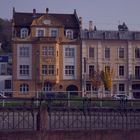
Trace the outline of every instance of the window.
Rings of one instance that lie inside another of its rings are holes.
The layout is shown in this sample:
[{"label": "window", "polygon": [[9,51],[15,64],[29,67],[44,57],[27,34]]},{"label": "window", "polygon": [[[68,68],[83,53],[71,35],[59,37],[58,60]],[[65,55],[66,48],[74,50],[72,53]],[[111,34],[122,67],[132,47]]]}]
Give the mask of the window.
[{"label": "window", "polygon": [[124,48],[119,48],[119,58],[124,58]]},{"label": "window", "polygon": [[120,92],[124,92],[125,90],[125,85],[123,84],[119,84],[119,90]]},{"label": "window", "polygon": [[135,48],[135,58],[140,58],[140,48]]},{"label": "window", "polygon": [[53,75],[54,73],[54,65],[48,65],[48,73],[49,75]]},{"label": "window", "polygon": [[89,51],[89,58],[94,58],[94,48],[91,48],[90,46]]},{"label": "window", "polygon": [[124,66],[119,66],[119,76],[124,76]]},{"label": "window", "polygon": [[52,91],[52,84],[50,83],[45,83],[43,89],[45,91]]},{"label": "window", "polygon": [[69,39],[73,39],[73,30],[66,30],[66,37]]},{"label": "window", "polygon": [[47,74],[47,65],[42,65],[42,74],[45,75]]},{"label": "window", "polygon": [[0,75],[6,75],[7,73],[7,64],[6,63],[2,63],[1,65],[0,63]]},{"label": "window", "polygon": [[54,69],[54,65],[42,65],[42,74],[44,75],[49,74],[50,75],[54,75],[55,71]]},{"label": "window", "polygon": [[110,48],[105,48],[105,58],[110,58]]},{"label": "window", "polygon": [[94,74],[94,65],[90,65],[89,68],[89,76],[95,75]]},{"label": "window", "polygon": [[28,35],[28,29],[24,28],[22,28],[20,34],[21,38],[26,38]]},{"label": "window", "polygon": [[135,66],[135,77],[136,79],[140,79],[140,66]]},{"label": "window", "polygon": [[50,56],[54,56],[54,47],[50,46],[48,47],[43,47],[42,50],[42,55],[44,56],[48,56],[46,55]]},{"label": "window", "polygon": [[43,28],[38,28],[37,31],[37,37],[44,37],[45,35],[45,29]]},{"label": "window", "polygon": [[20,47],[20,57],[29,57],[29,47]]},{"label": "window", "polygon": [[54,56],[54,47],[48,47],[48,55],[50,56]]},{"label": "window", "polygon": [[65,49],[65,57],[74,57],[75,49],[73,48],[68,47],[66,48]]},{"label": "window", "polygon": [[58,35],[58,29],[51,29],[51,37],[57,37]]},{"label": "window", "polygon": [[86,91],[91,91],[91,84],[90,83],[86,83]]},{"label": "window", "polygon": [[42,49],[42,55],[45,56],[47,55],[47,49],[48,48],[44,47]]},{"label": "window", "polygon": [[29,74],[29,65],[20,65],[20,75],[24,76],[28,76]]},{"label": "window", "polygon": [[11,80],[5,80],[5,89],[11,89]]},{"label": "window", "polygon": [[20,92],[25,93],[29,91],[29,85],[27,84],[21,84],[20,87]]},{"label": "window", "polygon": [[65,66],[65,75],[68,76],[74,76],[75,72],[74,74],[74,66],[70,65],[66,65],[68,66]]}]

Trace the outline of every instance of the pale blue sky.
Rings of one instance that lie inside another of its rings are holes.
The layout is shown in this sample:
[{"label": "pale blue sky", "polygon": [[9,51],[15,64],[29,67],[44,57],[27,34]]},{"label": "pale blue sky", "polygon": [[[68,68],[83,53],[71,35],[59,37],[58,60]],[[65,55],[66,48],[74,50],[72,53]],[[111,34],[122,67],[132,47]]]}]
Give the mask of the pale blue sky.
[{"label": "pale blue sky", "polygon": [[15,7],[16,11],[21,12],[32,12],[33,7],[34,8],[39,12],[44,12],[47,7],[49,8],[49,12],[54,13],[73,13],[74,8],[75,10],[76,8],[78,16],[82,16],[83,18],[84,27],[87,28],[88,26],[88,21],[91,20],[93,21],[94,25],[96,25],[98,30],[99,29],[103,29],[110,30],[110,29],[117,30],[117,25],[120,23],[125,22],[128,26],[130,30],[139,30],[140,32],[140,15],[139,17],[140,11],[140,0],[0,0],[0,18],[8,18],[8,19],[12,18],[12,7]]}]

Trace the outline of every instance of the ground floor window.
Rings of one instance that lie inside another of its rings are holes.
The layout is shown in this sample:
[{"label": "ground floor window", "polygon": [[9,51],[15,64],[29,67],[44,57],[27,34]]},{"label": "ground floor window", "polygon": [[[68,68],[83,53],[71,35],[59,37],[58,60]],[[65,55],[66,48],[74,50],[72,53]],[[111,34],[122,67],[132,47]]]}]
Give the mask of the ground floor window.
[{"label": "ground floor window", "polygon": [[45,83],[43,89],[45,91],[52,91],[52,84],[50,83]]},{"label": "ground floor window", "polygon": [[124,94],[125,90],[125,84],[121,83],[120,85],[119,83],[119,92],[122,94]]},{"label": "ground floor window", "polygon": [[27,84],[21,84],[20,87],[20,92],[25,93],[29,91],[29,85]]},{"label": "ground floor window", "polygon": [[11,89],[11,80],[5,80],[5,84],[4,82],[5,86],[5,89]]}]

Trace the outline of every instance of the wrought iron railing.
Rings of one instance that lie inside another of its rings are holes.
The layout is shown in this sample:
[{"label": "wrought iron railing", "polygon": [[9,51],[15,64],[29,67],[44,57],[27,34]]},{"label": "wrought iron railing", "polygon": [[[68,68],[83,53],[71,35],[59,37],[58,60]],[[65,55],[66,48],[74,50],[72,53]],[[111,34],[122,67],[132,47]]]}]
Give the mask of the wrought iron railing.
[{"label": "wrought iron railing", "polygon": [[0,131],[24,131],[29,130],[27,131],[54,130],[83,130],[106,129],[140,129],[140,100],[102,100],[96,99],[78,98],[74,97],[69,99],[67,98],[45,98],[39,97],[41,98],[6,98],[4,102],[7,102],[4,107],[2,105],[0,108]]}]

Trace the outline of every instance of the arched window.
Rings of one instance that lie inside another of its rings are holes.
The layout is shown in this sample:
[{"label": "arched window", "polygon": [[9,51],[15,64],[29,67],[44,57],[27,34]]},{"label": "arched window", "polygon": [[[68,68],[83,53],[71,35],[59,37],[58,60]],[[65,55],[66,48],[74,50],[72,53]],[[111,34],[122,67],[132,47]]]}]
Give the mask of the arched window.
[{"label": "arched window", "polygon": [[69,39],[73,39],[73,30],[68,29],[67,31],[66,29],[66,37]]},{"label": "arched window", "polygon": [[22,28],[21,31],[21,35],[20,33],[21,38],[26,38],[28,35],[28,29],[26,28]]},{"label": "arched window", "polygon": [[52,91],[52,84],[50,83],[45,83],[43,89],[45,91]]},{"label": "arched window", "polygon": [[29,85],[27,84],[21,84],[20,87],[20,92],[25,93],[29,91]]}]

